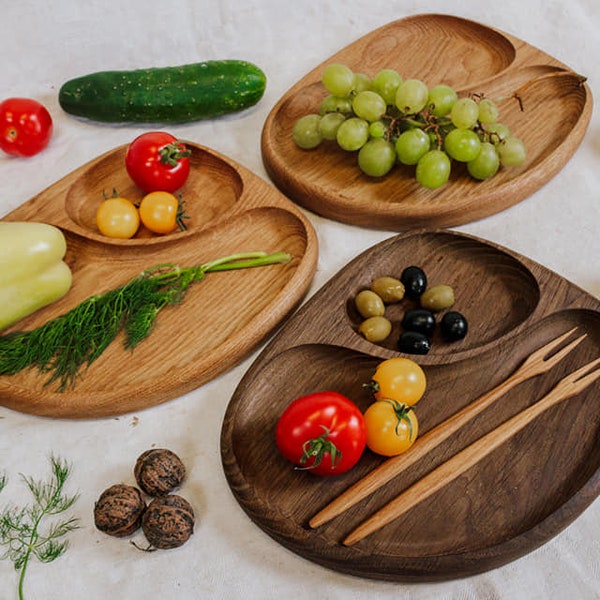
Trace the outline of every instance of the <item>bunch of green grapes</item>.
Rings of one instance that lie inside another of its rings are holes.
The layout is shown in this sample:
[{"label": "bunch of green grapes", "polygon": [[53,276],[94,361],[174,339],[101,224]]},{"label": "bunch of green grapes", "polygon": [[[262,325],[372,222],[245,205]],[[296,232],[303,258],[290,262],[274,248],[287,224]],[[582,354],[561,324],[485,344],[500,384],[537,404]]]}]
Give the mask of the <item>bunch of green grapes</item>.
[{"label": "bunch of green grapes", "polygon": [[441,187],[448,181],[453,160],[465,164],[470,175],[477,180],[485,180],[495,175],[500,167],[510,167],[522,164],[526,155],[525,145],[519,138],[512,136],[508,127],[498,121],[499,111],[495,102],[485,97],[459,97],[452,87],[442,84],[429,88],[423,81],[416,79],[403,79],[395,69],[382,69],[373,78],[352,71],[347,65],[330,64],[322,72],[322,82],[328,93],[317,112],[303,116],[293,126],[293,140],[302,149],[314,149],[325,140],[335,141],[344,151],[357,152],[359,168],[369,176],[380,177],[386,174],[398,163],[415,166],[416,180],[425,187],[433,189]]}]

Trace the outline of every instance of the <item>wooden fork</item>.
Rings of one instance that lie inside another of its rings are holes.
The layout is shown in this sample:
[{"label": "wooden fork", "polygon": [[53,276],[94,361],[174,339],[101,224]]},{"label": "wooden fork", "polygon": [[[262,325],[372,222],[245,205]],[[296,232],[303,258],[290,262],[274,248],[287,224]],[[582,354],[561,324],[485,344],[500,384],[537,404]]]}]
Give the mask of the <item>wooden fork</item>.
[{"label": "wooden fork", "polygon": [[309,526],[315,528],[331,520],[384,485],[404,470],[421,459],[425,455],[444,441],[515,386],[527,380],[550,370],[583,340],[586,334],[578,338],[551,356],[549,355],[578,328],[573,328],[532,353],[506,380],[435,427],[418,438],[409,451],[388,459],[345,491],[310,519]]},{"label": "wooden fork", "polygon": [[496,449],[548,409],[577,394],[600,377],[600,369],[594,369],[600,362],[599,357],[560,380],[552,390],[537,402],[508,420],[461,451],[419,480],[352,531],[343,541],[344,545],[349,546],[359,541],[403,514],[454,480]]}]

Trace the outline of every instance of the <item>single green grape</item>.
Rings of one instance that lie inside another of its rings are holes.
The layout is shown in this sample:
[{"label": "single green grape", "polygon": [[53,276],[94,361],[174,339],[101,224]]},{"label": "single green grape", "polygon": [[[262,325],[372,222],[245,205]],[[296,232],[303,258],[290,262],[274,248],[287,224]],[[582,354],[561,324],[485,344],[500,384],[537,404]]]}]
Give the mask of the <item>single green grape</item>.
[{"label": "single green grape", "polygon": [[335,140],[336,138],[339,127],[346,119],[346,115],[336,112],[330,112],[323,115],[318,125],[318,130],[324,140]]},{"label": "single green grape", "polygon": [[481,148],[481,142],[477,134],[470,129],[464,129],[456,128],[449,132],[444,139],[444,150],[450,157],[460,162],[468,162],[475,159],[479,153]]},{"label": "single green grape", "polygon": [[525,144],[519,138],[513,137],[509,137],[504,139],[497,145],[497,149],[501,165],[505,167],[512,167],[521,165],[524,161],[526,157],[526,151]]},{"label": "single green grape", "polygon": [[373,77],[372,84],[373,91],[378,92],[385,101],[387,105],[395,105],[396,92],[403,80],[400,74],[395,69],[382,69]]},{"label": "single green grape", "polygon": [[370,123],[369,128],[369,133],[370,137],[375,138],[383,138],[387,131],[387,127],[384,121],[378,120]]},{"label": "single green grape", "polygon": [[336,137],[337,142],[340,147],[347,151],[355,151],[360,149],[367,141],[369,137],[369,124],[365,120],[358,117],[352,117],[347,119],[339,126]]},{"label": "single green grape", "polygon": [[355,73],[346,65],[334,63],[326,66],[323,71],[322,76],[322,82],[324,86],[332,95],[342,97],[348,96],[352,92],[355,82]]},{"label": "single green grape", "polygon": [[297,120],[294,126],[292,134],[293,141],[302,149],[312,149],[317,147],[322,142],[323,138],[319,130],[319,124],[321,120],[321,116],[317,114],[308,114]]},{"label": "single green grape", "polygon": [[421,129],[417,128],[413,128],[402,133],[397,139],[395,145],[395,150],[399,161],[406,165],[415,165],[424,154],[431,149],[431,141],[429,135]]},{"label": "single green grape", "polygon": [[402,112],[408,114],[414,114],[420,112],[426,105],[429,93],[426,84],[420,80],[416,79],[408,79],[401,83],[397,90],[395,100],[396,107]]},{"label": "single green grape", "polygon": [[423,186],[430,189],[435,189],[444,185],[449,179],[451,167],[451,161],[447,154],[441,150],[434,149],[429,151],[421,157],[417,164],[416,171],[416,180]]},{"label": "single green grape", "polygon": [[486,124],[494,123],[497,121],[499,114],[499,110],[496,104],[492,100],[484,98],[479,101],[479,112],[478,119],[481,123]]},{"label": "single green grape", "polygon": [[380,120],[386,112],[387,107],[384,99],[376,92],[370,90],[366,90],[358,93],[353,99],[352,106],[354,112],[356,116],[371,122]]},{"label": "single green grape", "polygon": [[358,153],[358,164],[361,170],[366,174],[373,177],[380,177],[388,173],[394,165],[396,160],[396,156],[393,144],[381,138],[374,138],[367,141],[360,149]]},{"label": "single green grape", "polygon": [[498,153],[495,146],[489,142],[482,142],[480,151],[476,158],[467,163],[467,170],[472,177],[479,180],[484,180],[493,176],[497,173],[500,163]]},{"label": "single green grape", "polygon": [[485,126],[485,134],[486,140],[496,145],[505,139],[511,136],[510,129],[505,125],[501,123],[493,123]]},{"label": "single green grape", "polygon": [[444,84],[433,86],[429,91],[427,104],[431,109],[432,114],[437,117],[443,117],[449,114],[453,106],[457,99],[457,94],[453,88]]},{"label": "single green grape", "polygon": [[473,127],[477,122],[479,114],[479,108],[477,103],[471,98],[460,98],[455,101],[452,107],[450,114],[451,122],[458,128],[468,129]]},{"label": "single green grape", "polygon": [[361,73],[355,73],[355,78],[354,85],[352,91],[355,94],[372,89],[372,82],[369,76],[365,74]]},{"label": "single green grape", "polygon": [[319,114],[322,115],[332,112],[336,112],[348,115],[352,113],[352,101],[348,98],[343,98],[331,95],[328,95],[322,102],[319,109]]}]

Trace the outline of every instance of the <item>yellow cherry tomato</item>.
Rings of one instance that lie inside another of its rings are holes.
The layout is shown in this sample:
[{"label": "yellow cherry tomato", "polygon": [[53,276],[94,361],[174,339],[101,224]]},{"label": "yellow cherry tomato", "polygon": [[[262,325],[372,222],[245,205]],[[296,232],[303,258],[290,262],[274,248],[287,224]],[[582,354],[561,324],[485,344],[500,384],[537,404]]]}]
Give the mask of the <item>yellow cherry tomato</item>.
[{"label": "yellow cherry tomato", "polygon": [[170,193],[163,191],[155,191],[146,195],[142,200],[139,207],[140,217],[142,222],[146,228],[155,233],[164,234],[170,233],[176,229],[179,206],[179,199]]},{"label": "yellow cherry tomato", "polygon": [[366,444],[373,452],[385,456],[394,456],[404,452],[410,448],[418,436],[418,420],[413,408],[402,404],[395,400],[377,400],[365,411],[364,416],[367,437]]},{"label": "yellow cherry tomato", "polygon": [[408,406],[416,404],[422,397],[426,389],[426,377],[421,367],[413,361],[406,358],[396,357],[381,362],[377,367],[370,384],[376,400],[387,399],[395,400]]},{"label": "yellow cherry tomato", "polygon": [[134,204],[125,198],[119,197],[111,197],[103,201],[98,208],[96,214],[96,221],[99,231],[106,236],[115,238],[128,239],[134,236],[139,227],[140,219],[138,211]]}]

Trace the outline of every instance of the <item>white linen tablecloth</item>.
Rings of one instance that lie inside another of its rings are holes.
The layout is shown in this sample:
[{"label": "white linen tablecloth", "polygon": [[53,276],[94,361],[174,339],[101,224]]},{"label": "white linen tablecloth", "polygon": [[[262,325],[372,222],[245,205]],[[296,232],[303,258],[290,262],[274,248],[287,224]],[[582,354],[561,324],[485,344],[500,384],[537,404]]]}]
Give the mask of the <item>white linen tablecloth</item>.
[{"label": "white linen tablecloth", "polygon": [[[473,577],[440,583],[404,584],[372,581],[333,572],[310,562],[281,547],[248,519],[229,490],[220,462],[219,435],[224,411],[238,383],[258,352],[208,385],[158,407],[117,418],[78,421],[38,418],[0,407],[0,468],[11,480],[0,496],[0,507],[29,500],[18,473],[45,479],[50,452],[58,453],[74,465],[68,488],[81,494],[71,513],[80,519],[80,528],[71,534],[68,552],[50,565],[32,561],[24,585],[29,600],[207,598],[248,599],[313,598],[353,600],[380,598],[422,600],[590,600],[600,598],[600,505],[597,501],[568,528],[537,550],[499,569]],[[167,127],[174,134],[214,148],[267,179],[260,155],[260,131],[269,111],[291,85],[334,52],[386,22],[417,13],[442,12],[474,19],[512,34],[545,51],[587,77],[595,99],[600,98],[600,4],[595,0],[507,0],[491,3],[462,0],[353,0],[322,2],[311,0],[191,0],[165,1],[55,0],[1,0],[0,97],[21,96],[36,98],[50,109],[56,130],[46,151],[28,160],[0,156],[0,217],[87,161],[147,130],[145,126],[96,124],[72,118],[59,109],[57,94],[62,83],[73,77],[100,70],[175,65],[211,59],[241,58],[258,64],[269,77],[265,96],[256,107],[237,115]],[[455,229],[491,240],[530,257],[598,297],[600,293],[600,117],[596,109],[580,149],[557,176],[527,200],[494,216]],[[172,552],[141,553],[126,542],[104,535],[93,527],[92,508],[100,492],[112,482],[133,483],[131,464],[142,451],[153,446],[172,448],[190,469],[184,493],[198,512],[195,534],[185,546]],[[309,296],[357,254],[394,233],[349,226],[308,214],[318,233],[320,248],[318,267]],[[17,574],[8,560],[0,561],[0,600],[16,598]]]}]

